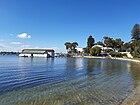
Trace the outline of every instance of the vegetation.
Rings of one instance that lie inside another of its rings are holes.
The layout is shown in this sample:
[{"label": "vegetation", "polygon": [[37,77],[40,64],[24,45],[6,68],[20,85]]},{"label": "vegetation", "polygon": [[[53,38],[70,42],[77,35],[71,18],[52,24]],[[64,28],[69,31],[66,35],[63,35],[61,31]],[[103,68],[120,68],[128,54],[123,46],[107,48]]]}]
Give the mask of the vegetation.
[{"label": "vegetation", "polygon": [[[121,38],[114,39],[107,36],[104,36],[103,39],[104,39],[102,43],[101,41],[95,43],[95,42],[94,38],[90,35],[87,39],[87,45],[84,49],[83,47],[84,53],[84,54],[88,55],[92,55],[97,56],[101,55],[101,53],[105,54],[109,54],[114,57],[116,56],[117,57],[121,57],[126,56],[126,54],[122,54],[119,52],[130,52],[134,58],[140,58],[140,26],[139,24],[135,24],[132,29],[131,34],[131,39],[133,39],[128,42],[124,43],[121,39]],[[66,42],[65,45],[68,53],[77,53],[76,49],[75,49],[78,45],[78,43],[77,42],[69,43],[71,42]],[[104,47],[105,48],[107,49],[103,49],[99,47],[95,47],[94,45],[100,45]]]},{"label": "vegetation", "polygon": [[0,55],[17,55],[21,53],[18,52],[0,52]]},{"label": "vegetation", "polygon": [[101,48],[99,47],[94,47],[90,49],[90,54],[93,56],[99,56],[101,52]]},{"label": "vegetation", "polygon": [[121,51],[121,49],[123,45],[124,42],[119,38],[118,38],[114,40],[113,38],[107,37],[105,35],[104,39],[104,43],[106,47],[110,47],[117,51]]},{"label": "vegetation", "polygon": [[109,54],[113,57],[127,57],[127,55],[126,54],[122,54],[119,52],[111,51]]},{"label": "vegetation", "polygon": [[100,45],[105,47],[104,43],[100,41],[99,40],[96,44],[95,42],[95,45]]},{"label": "vegetation", "polygon": [[87,40],[87,47],[83,48],[84,52],[84,53],[89,54],[90,54],[90,50],[94,44],[95,41],[93,37],[92,38],[91,34]]},{"label": "vegetation", "polygon": [[91,34],[87,40],[87,47],[90,48],[93,46],[95,41],[93,37],[92,38]]},{"label": "vegetation", "polygon": [[132,34],[131,33],[132,38],[130,38],[137,41],[140,40],[140,28],[139,24],[135,24],[131,32]]},{"label": "vegetation", "polygon": [[66,47],[66,49],[68,53],[76,53],[77,52],[75,48],[79,45],[78,44],[77,42],[70,43],[72,42],[67,42],[64,44]]},{"label": "vegetation", "polygon": [[131,37],[132,40],[130,44],[131,52],[132,55],[137,58],[140,58],[140,28],[139,24],[135,24],[131,32],[132,34],[131,33],[132,39]]}]

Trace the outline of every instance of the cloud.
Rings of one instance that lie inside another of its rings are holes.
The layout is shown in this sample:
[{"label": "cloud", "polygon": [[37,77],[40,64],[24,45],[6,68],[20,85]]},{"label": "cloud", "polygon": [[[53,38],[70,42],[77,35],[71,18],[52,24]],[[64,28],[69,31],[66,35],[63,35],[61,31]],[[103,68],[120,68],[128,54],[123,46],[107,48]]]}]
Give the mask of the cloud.
[{"label": "cloud", "polygon": [[22,34],[18,34],[17,37],[24,39],[28,39],[32,37],[26,33],[20,33]]},{"label": "cloud", "polygon": [[19,45],[23,43],[20,42],[11,42],[11,44]]}]

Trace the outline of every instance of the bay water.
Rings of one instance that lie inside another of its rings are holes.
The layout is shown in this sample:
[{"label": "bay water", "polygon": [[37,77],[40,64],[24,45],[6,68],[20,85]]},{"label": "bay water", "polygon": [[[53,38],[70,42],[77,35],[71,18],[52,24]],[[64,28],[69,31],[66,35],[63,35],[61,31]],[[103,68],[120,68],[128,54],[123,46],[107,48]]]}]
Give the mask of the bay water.
[{"label": "bay water", "polygon": [[8,55],[4,56],[0,55],[0,105],[118,105],[122,103],[129,95],[131,95],[140,82],[140,64],[135,62],[125,61],[106,59],[98,59],[92,58],[94,59],[80,58],[25,58],[12,55]]}]

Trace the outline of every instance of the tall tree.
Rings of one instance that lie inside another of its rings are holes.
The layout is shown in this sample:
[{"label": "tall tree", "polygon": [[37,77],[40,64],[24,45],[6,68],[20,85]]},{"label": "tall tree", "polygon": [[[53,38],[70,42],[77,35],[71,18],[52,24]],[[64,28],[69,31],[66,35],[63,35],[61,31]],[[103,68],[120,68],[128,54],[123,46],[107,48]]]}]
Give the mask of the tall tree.
[{"label": "tall tree", "polygon": [[75,54],[76,50],[75,48],[79,45],[78,44],[77,42],[73,42],[71,45],[71,49],[73,53],[74,52]]},{"label": "tall tree", "polygon": [[71,45],[73,45],[69,42],[67,42],[64,44],[66,47],[66,49],[69,54],[70,49],[71,51]]},{"label": "tall tree", "polygon": [[132,39],[131,37],[131,39],[135,40],[139,40],[140,38],[140,28],[139,24],[135,24],[131,32]]},{"label": "tall tree", "polygon": [[91,34],[87,40],[87,47],[90,48],[93,46],[95,41],[93,37],[92,38]]}]

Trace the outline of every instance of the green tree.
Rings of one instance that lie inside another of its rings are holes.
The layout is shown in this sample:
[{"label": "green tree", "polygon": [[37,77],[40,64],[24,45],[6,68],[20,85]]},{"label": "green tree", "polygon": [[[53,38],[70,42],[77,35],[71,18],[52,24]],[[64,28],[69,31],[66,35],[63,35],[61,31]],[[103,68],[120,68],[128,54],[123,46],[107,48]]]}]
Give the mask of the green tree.
[{"label": "green tree", "polygon": [[124,44],[123,45],[121,48],[121,51],[127,51],[131,50],[131,42],[128,42]]},{"label": "green tree", "polygon": [[110,47],[114,49],[115,50],[120,51],[122,46],[123,46],[123,42],[124,43],[120,38],[118,38],[114,40],[113,38],[107,37],[105,35],[104,39],[104,43],[106,47]]},{"label": "green tree", "polygon": [[87,46],[88,48],[92,48],[92,46],[93,46],[95,41],[93,37],[92,38],[91,34],[87,40]]},{"label": "green tree", "polygon": [[118,39],[113,40],[113,43],[114,49],[120,51],[122,46],[123,46],[123,42],[124,43],[120,38],[116,38]]},{"label": "green tree", "polygon": [[136,41],[138,40],[133,40],[135,41],[132,41],[131,45],[131,49],[132,49],[131,53],[133,56],[134,57],[140,58],[140,40]]},{"label": "green tree", "polygon": [[85,54],[89,54],[90,52],[90,48],[88,47],[84,47],[86,48],[83,48]]},{"label": "green tree", "polygon": [[70,43],[72,42],[67,42],[64,44],[66,47],[66,49],[68,53],[76,53],[76,49],[75,49],[78,45],[78,43],[76,42]]},{"label": "green tree", "polygon": [[105,36],[104,39],[104,43],[106,47],[112,47],[113,48],[114,47],[113,42],[113,38],[112,38]]},{"label": "green tree", "polygon": [[140,28],[139,24],[135,24],[131,32],[132,39],[131,37],[131,39],[135,40],[139,40],[140,38]]},{"label": "green tree", "polygon": [[73,45],[69,42],[67,42],[64,44],[66,47],[66,48],[68,54],[71,50],[71,45]]},{"label": "green tree", "polygon": [[100,41],[99,40],[96,44],[95,42],[95,45],[99,45],[104,46],[104,43]]},{"label": "green tree", "polygon": [[78,43],[77,42],[73,42],[71,45],[71,51],[74,53],[76,53],[76,49],[75,49],[78,45]]},{"label": "green tree", "polygon": [[101,48],[99,47],[94,47],[90,49],[90,54],[93,56],[99,56],[101,52]]}]

